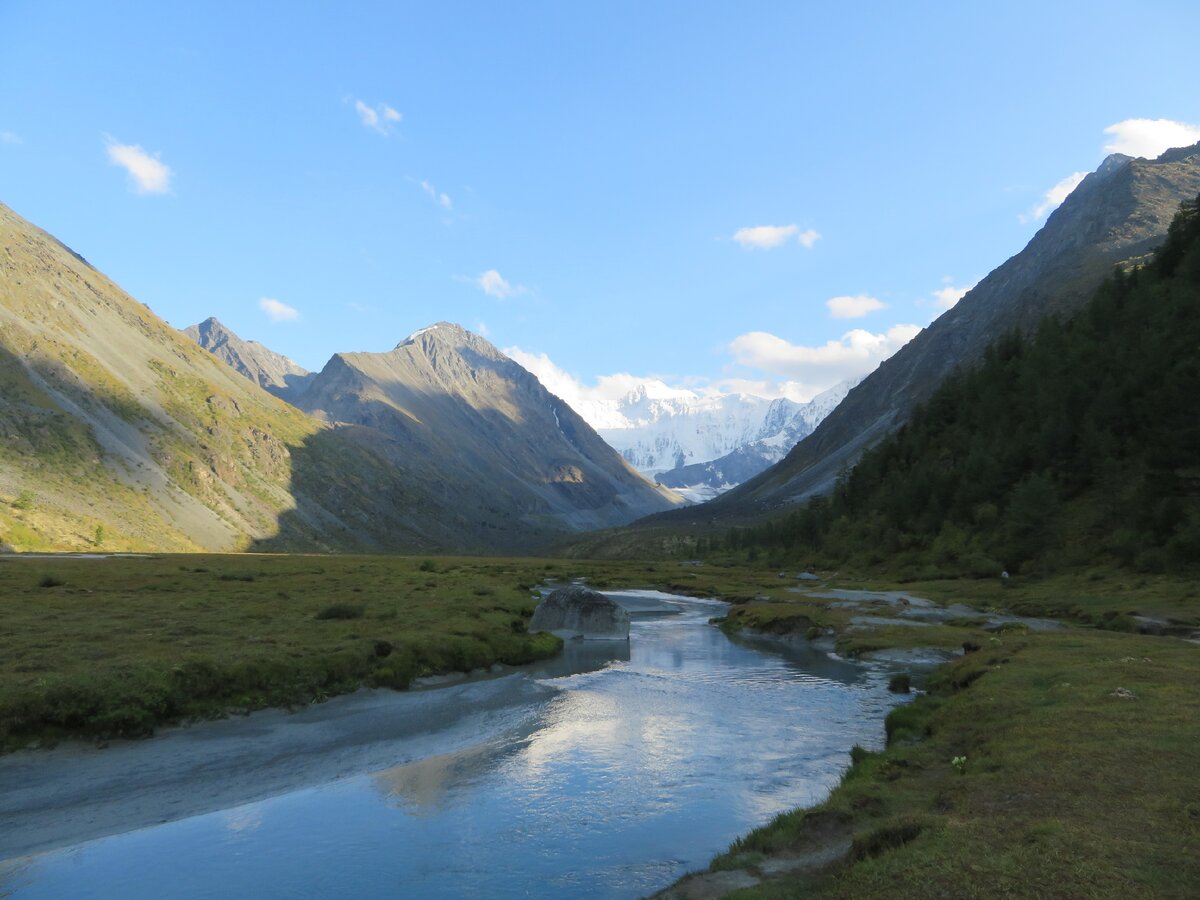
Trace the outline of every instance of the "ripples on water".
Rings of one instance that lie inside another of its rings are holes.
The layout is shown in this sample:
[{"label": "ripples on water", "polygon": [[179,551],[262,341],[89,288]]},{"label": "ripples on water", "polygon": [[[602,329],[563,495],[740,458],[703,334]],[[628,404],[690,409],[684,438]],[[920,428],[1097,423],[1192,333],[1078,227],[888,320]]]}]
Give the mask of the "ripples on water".
[{"label": "ripples on water", "polygon": [[[883,715],[892,701],[881,676],[813,654],[789,657],[732,642],[706,622],[720,605],[674,597],[677,615],[657,617],[636,613],[628,657],[601,670],[562,676],[551,665],[536,676],[555,693],[474,719],[470,739],[422,736],[419,760],[246,805],[99,840],[20,861],[0,881],[0,894],[18,897],[272,897],[389,896],[431,898],[484,897],[638,897],[664,886],[686,871],[703,866],[735,837],[783,810],[819,801],[837,781],[852,744],[880,745]],[[413,746],[399,741],[394,759],[413,759]]]}]

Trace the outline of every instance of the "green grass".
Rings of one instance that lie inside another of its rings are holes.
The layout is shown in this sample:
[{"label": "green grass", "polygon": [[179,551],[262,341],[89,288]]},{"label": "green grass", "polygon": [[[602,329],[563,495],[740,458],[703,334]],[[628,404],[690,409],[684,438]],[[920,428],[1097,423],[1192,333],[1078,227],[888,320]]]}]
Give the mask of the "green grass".
[{"label": "green grass", "polygon": [[[843,631],[833,621],[839,652],[851,656],[875,649],[910,646],[957,647],[965,642],[979,648],[929,675],[926,693],[894,709],[887,719],[888,748],[880,753],[854,752],[844,779],[824,804],[786,814],[740,839],[712,863],[712,870],[743,869],[761,875],[772,859],[795,858],[839,839],[851,848],[842,860],[815,872],[766,875],[761,884],[730,895],[743,898],[823,897],[1193,897],[1200,892],[1200,646],[1170,637],[1151,637],[1110,630],[1113,614],[1136,612],[1191,623],[1200,608],[1192,581],[1180,578],[1083,573],[1002,585],[996,580],[907,583],[904,589],[916,595],[1043,615],[1060,613],[1082,623],[1062,632],[982,631],[969,620],[923,628],[889,627]],[[732,610],[733,627],[759,628],[822,621],[821,601],[792,594],[793,602],[753,603]]]},{"label": "green grass", "polygon": [[544,581],[585,577],[610,587],[663,586],[691,574],[677,563],[591,563],[559,560],[297,555],[185,555],[97,559],[0,557],[0,750],[75,736],[144,736],[163,723],[266,707],[304,704],[365,686],[406,687],[414,678],[504,664],[520,664],[555,655],[562,643],[554,636],[525,633],[535,602],[531,589]]},{"label": "green grass", "polygon": [[524,629],[535,604],[528,589],[516,585],[539,582],[545,570],[531,563],[445,560],[436,575],[421,571],[416,560],[383,557],[251,556],[188,555],[135,559],[0,559],[0,741],[7,750],[33,740],[73,735],[140,735],[167,721],[264,706],[302,704],[365,685],[406,686],[414,677],[503,663],[520,664],[555,654],[561,643],[550,635],[528,635]]}]

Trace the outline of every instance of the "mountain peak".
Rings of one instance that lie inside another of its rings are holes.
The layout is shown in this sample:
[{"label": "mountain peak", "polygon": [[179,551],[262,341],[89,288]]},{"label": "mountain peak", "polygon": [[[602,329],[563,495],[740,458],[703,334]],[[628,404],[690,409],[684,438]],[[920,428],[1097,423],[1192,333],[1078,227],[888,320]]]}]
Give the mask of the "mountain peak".
[{"label": "mountain peak", "polygon": [[483,340],[481,337],[469,331],[456,323],[441,321],[415,331],[397,345],[396,349],[422,341],[420,340],[457,344],[473,341]]},{"label": "mountain peak", "polygon": [[274,351],[258,342],[244,340],[213,315],[201,322],[183,329],[183,333],[203,348],[224,361],[250,380],[277,396],[290,401],[306,384],[311,374],[287,357]]}]

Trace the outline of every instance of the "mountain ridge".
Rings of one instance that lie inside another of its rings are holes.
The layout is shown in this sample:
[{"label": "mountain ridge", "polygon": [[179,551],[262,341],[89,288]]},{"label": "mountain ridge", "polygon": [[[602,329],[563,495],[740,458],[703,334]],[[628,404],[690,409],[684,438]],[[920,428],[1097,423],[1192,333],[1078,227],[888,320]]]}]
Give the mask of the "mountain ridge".
[{"label": "mountain ridge", "polygon": [[796,502],[831,489],[840,470],[853,462],[863,450],[900,425],[917,402],[927,398],[948,373],[978,360],[991,339],[1012,328],[1028,333],[1045,315],[1069,313],[1084,303],[1116,263],[1143,256],[1162,241],[1180,203],[1200,192],[1200,146],[1168,150],[1153,161],[1112,154],[1068,196],[1022,250],[996,268],[955,305],[863,380],[811,435],[800,442],[782,462],[706,505],[708,516],[737,518]]}]

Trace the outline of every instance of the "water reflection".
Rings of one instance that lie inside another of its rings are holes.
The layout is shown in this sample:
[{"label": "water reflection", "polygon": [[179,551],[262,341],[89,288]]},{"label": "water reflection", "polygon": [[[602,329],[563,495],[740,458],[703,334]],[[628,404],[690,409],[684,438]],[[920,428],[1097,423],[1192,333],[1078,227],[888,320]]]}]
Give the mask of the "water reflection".
[{"label": "water reflection", "polygon": [[[629,643],[568,644],[566,657],[531,673],[548,695],[482,720],[475,740],[423,738],[395,738],[393,756],[411,762],[264,801],[42,855],[5,886],[16,897],[106,896],[407,896],[427,898],[555,896],[627,898],[651,893],[687,870],[702,866],[736,835],[788,808],[818,800],[838,778],[851,745],[879,746],[883,714],[893,699],[878,675],[803,652],[782,653],[731,641],[707,623],[715,606],[676,598],[641,597]],[[486,694],[468,691],[456,696],[482,699]],[[650,601],[671,606],[655,613]]]}]

